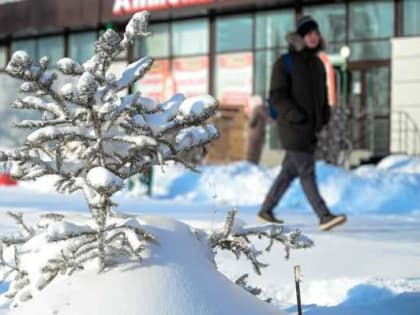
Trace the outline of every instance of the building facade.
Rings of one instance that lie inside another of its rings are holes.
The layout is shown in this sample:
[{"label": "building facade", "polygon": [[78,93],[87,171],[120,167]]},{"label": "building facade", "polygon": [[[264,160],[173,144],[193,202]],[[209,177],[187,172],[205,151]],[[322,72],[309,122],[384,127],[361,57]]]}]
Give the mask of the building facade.
[{"label": "building facade", "polygon": [[[35,61],[46,54],[54,62],[66,55],[82,62],[93,53],[93,41],[107,28],[122,29],[132,13],[146,9],[151,11],[151,28],[153,36],[135,43],[134,47],[120,55],[114,66],[116,72],[132,61],[148,54],[156,59],[151,72],[136,87],[144,94],[160,100],[175,90],[189,95],[210,93],[220,100],[222,112],[218,124],[224,131],[226,141],[221,145],[229,160],[241,159],[244,140],[243,134],[244,122],[241,116],[248,97],[254,93],[267,97],[272,64],[288,47],[285,37],[288,32],[293,31],[296,19],[303,14],[310,14],[319,22],[321,31],[328,43],[328,54],[338,55],[344,46],[351,50],[343,71],[338,73],[342,88],[340,102],[342,106],[349,106],[355,119],[353,130],[356,148],[369,150],[380,156],[399,149],[393,144],[391,86],[394,86],[391,40],[402,37],[410,39],[420,36],[420,0],[337,1],[291,0],[143,0],[9,0],[0,2],[0,70],[4,68],[14,50],[25,49]],[[4,147],[20,141],[21,134],[10,129],[9,123],[17,114],[8,106],[18,85],[0,71],[0,112],[3,120],[0,127],[0,138]],[[282,148],[275,135],[274,126],[270,126],[266,141],[266,150],[275,152]]]}]

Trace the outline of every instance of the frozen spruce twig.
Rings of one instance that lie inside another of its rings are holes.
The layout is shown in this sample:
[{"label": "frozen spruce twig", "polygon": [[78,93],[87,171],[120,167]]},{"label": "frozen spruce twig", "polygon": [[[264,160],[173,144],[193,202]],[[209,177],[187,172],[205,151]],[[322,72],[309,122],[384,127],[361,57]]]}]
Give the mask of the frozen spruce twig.
[{"label": "frozen spruce twig", "polygon": [[[0,152],[0,163],[7,163],[12,176],[20,181],[33,180],[48,175],[57,175],[56,190],[62,193],[81,191],[84,195],[95,224],[88,228],[70,225],[58,216],[45,217],[39,223],[38,228],[28,228],[17,214],[14,218],[23,229],[19,236],[1,238],[4,245],[25,244],[41,233],[50,233],[53,226],[62,228],[65,233],[57,233],[48,238],[49,242],[59,243],[61,249],[44,268],[45,279],[39,282],[39,288],[43,288],[59,274],[71,272],[83,268],[88,261],[97,260],[100,272],[114,264],[118,255],[141,261],[141,254],[148,244],[158,241],[152,235],[146,232],[140,224],[131,222],[115,222],[113,195],[124,188],[124,181],[134,175],[141,174],[154,165],[163,165],[168,161],[176,161],[192,167],[181,158],[189,151],[201,149],[219,136],[216,127],[205,122],[215,113],[218,105],[216,100],[208,95],[187,98],[179,92],[161,103],[137,92],[120,96],[120,91],[130,91],[132,86],[145,75],[153,64],[153,58],[145,56],[128,65],[118,77],[109,70],[115,57],[140,37],[149,36],[148,25],[149,13],[145,11],[135,14],[126,26],[125,32],[121,35],[110,29],[106,30],[95,43],[95,53],[90,59],[80,63],[70,58],[62,58],[53,66],[46,56],[34,62],[25,51],[15,51],[5,69],[10,76],[22,81],[19,95],[12,105],[19,111],[32,111],[40,113],[37,119],[19,121],[15,125],[30,131],[22,146],[11,152]],[[56,79],[60,77],[71,77],[72,83],[60,84]],[[21,301],[30,298],[31,294],[22,292]]]},{"label": "frozen spruce twig", "polygon": [[[261,288],[255,287],[252,286],[247,283],[248,274],[245,274],[241,276],[236,280],[235,279],[235,284],[242,288],[253,295],[258,296],[260,296],[263,291]],[[271,304],[272,298],[268,297],[270,298],[266,298],[264,301]]]},{"label": "frozen spruce twig", "polygon": [[256,296],[260,295],[262,291],[260,288],[249,286],[247,282],[248,274],[244,274],[235,281],[235,284],[241,287],[252,294]]},{"label": "frozen spruce twig", "polygon": [[243,222],[236,219],[236,210],[231,210],[228,213],[223,229],[212,234],[210,238],[210,243],[213,249],[231,250],[238,259],[243,254],[250,261],[253,266],[254,270],[257,274],[261,274],[261,268],[268,266],[259,261],[258,257],[262,254],[262,251],[256,249],[248,237],[254,236],[268,239],[269,243],[265,250],[269,251],[275,242],[281,243],[284,247],[286,252],[286,260],[290,255],[290,249],[310,248],[314,245],[313,241],[304,235],[298,230],[292,230],[282,225],[276,224],[268,224],[256,226],[248,226]]},{"label": "frozen spruce twig", "polygon": [[23,214],[21,213],[16,213],[9,211],[6,213],[15,220],[17,224],[21,229],[23,234],[29,237],[31,237],[35,235],[35,230],[27,225],[23,220]]},{"label": "frozen spruce twig", "polygon": [[25,243],[34,236],[35,236],[35,230],[31,227],[28,226],[23,220],[23,214],[21,213],[16,213],[9,211],[7,213],[16,223],[20,230],[21,231],[17,234],[7,235],[0,236],[0,242],[5,245],[8,246],[23,244]]}]

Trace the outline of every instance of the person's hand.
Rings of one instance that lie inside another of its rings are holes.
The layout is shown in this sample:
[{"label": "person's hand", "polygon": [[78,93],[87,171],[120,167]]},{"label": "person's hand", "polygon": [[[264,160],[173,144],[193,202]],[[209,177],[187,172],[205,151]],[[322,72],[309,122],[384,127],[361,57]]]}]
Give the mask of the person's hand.
[{"label": "person's hand", "polygon": [[288,122],[296,124],[304,123],[306,120],[306,115],[302,112],[296,109],[291,109],[293,110],[289,110],[286,114],[285,117]]}]

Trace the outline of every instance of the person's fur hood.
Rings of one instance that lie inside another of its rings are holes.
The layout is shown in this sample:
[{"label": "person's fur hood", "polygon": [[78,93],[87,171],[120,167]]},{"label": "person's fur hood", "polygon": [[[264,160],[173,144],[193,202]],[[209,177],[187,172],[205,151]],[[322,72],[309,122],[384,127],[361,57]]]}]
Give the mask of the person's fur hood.
[{"label": "person's fur hood", "polygon": [[[300,51],[304,49],[305,45],[303,38],[303,37],[296,32],[291,32],[287,34],[286,39],[289,46],[289,50],[294,51]],[[322,35],[320,35],[320,39],[319,50],[322,51],[326,49],[326,43]]]}]

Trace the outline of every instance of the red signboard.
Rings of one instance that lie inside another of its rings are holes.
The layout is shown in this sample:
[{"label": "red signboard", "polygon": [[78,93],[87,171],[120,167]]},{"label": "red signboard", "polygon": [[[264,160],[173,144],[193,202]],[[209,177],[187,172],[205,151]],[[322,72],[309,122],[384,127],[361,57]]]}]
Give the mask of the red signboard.
[{"label": "red signboard", "polygon": [[216,95],[218,99],[222,104],[241,105],[247,104],[249,96],[252,94],[253,76],[253,54],[250,52],[241,53],[221,54],[216,57]]},{"label": "red signboard", "polygon": [[136,90],[141,92],[142,96],[145,96],[153,99],[159,102],[163,101],[166,97],[166,90],[165,92],[167,78],[170,76],[170,64],[168,59],[162,59],[160,60],[155,60],[152,67],[148,72],[136,85]]},{"label": "red signboard", "polygon": [[172,75],[174,79],[176,87],[176,91],[182,93],[187,97],[192,96],[208,93],[208,71],[209,61],[207,56],[199,56],[201,57],[196,57],[178,58],[173,60],[172,69]]},{"label": "red signboard", "polygon": [[199,5],[211,3],[216,0],[114,0],[113,9],[113,15],[121,15],[128,14],[144,10],[163,10],[173,8],[178,8],[188,6]]}]

